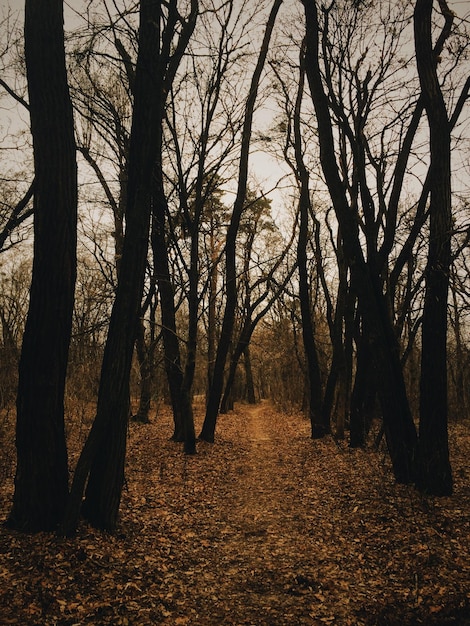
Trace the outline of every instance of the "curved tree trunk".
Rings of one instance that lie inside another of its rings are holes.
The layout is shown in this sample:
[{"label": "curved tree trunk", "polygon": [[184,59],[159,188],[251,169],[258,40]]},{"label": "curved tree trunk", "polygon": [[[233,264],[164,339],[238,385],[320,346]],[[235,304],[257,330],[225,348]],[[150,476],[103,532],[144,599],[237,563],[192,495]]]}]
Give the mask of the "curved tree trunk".
[{"label": "curved tree trunk", "polygon": [[8,523],[18,529],[30,531],[50,530],[56,528],[62,516],[68,496],[68,471],[64,424],[64,389],[71,329],[76,269],[77,181],[76,154],[72,109],[66,73],[63,26],[63,3],[59,0],[27,0],[25,11],[25,53],[33,140],[35,175],[34,198],[34,258],[29,310],[24,334],[19,370],[16,437],[17,465],[13,504]]}]

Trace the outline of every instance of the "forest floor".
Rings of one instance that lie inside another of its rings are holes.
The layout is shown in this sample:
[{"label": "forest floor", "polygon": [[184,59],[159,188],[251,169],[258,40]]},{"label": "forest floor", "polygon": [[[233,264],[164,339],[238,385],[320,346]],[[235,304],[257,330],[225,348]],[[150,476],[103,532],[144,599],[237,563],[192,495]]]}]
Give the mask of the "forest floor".
[{"label": "forest floor", "polygon": [[[450,437],[456,494],[450,498],[424,498],[411,487],[394,484],[386,451],[350,450],[345,442],[309,439],[309,423],[299,414],[280,413],[267,402],[253,407],[238,404],[233,412],[220,416],[215,445],[199,442],[197,456],[183,456],[181,446],[170,441],[171,422],[168,410],[161,410],[151,425],[130,424],[127,468],[119,531],[114,535],[99,532],[82,523],[75,538],[63,539],[50,534],[25,535],[0,528],[0,625],[83,625],[87,624],[224,626],[365,625],[470,625],[470,424],[452,424]],[[6,517],[13,490],[14,462],[12,426],[7,415],[0,425],[0,513]],[[70,460],[73,464],[87,428],[77,419],[69,429]],[[196,415],[199,429],[202,417],[202,406]]]}]

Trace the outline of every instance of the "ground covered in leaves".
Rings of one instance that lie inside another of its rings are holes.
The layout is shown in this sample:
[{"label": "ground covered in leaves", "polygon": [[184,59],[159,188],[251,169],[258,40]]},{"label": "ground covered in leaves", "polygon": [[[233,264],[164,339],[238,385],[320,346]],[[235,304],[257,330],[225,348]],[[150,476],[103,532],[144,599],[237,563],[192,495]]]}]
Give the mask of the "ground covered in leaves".
[{"label": "ground covered in leaves", "polygon": [[[469,474],[470,436],[468,422],[451,427],[451,445],[456,494],[451,498],[423,498],[411,487],[394,485],[385,451],[354,451],[330,438],[315,442],[309,439],[309,423],[298,414],[279,413],[266,402],[254,407],[240,405],[232,413],[220,417],[215,445],[199,442],[197,456],[185,458],[179,445],[169,441],[172,420],[164,409],[150,425],[130,424],[126,487],[123,495],[121,524],[117,535],[107,535],[82,524],[75,538],[62,539],[50,534],[24,535],[2,528],[0,538],[0,624],[81,625],[89,624],[218,626],[222,625],[285,626],[325,624],[342,625],[470,625],[470,503]],[[0,512],[6,517],[13,489],[14,461],[11,416],[4,416],[0,429],[2,456],[0,467]],[[79,420],[69,430],[72,465],[87,428]]]}]

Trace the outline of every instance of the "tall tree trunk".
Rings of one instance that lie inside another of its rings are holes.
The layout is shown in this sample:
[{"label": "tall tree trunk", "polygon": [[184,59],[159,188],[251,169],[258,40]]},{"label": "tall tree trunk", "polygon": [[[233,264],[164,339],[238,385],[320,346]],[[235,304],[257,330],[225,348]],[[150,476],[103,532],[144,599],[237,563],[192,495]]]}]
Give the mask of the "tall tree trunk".
[{"label": "tall tree trunk", "polygon": [[[336,304],[333,323],[330,332],[332,343],[332,360],[326,384],[322,407],[323,419],[329,423],[334,404],[335,392],[339,395],[345,390],[346,366],[345,348],[343,341],[343,329],[348,291],[347,270],[339,247],[337,254],[339,273],[339,282],[337,292]],[[345,414],[341,416],[337,415],[336,422],[336,430],[335,434],[337,438],[344,438],[344,430]]]},{"label": "tall tree trunk", "polygon": [[329,110],[329,104],[324,89],[319,61],[319,27],[316,3],[311,0],[302,0],[305,9],[306,25],[306,71],[317,119],[320,148],[320,160],[342,235],[346,259],[351,272],[352,287],[357,293],[361,312],[367,320],[370,329],[374,358],[380,385],[379,391],[388,445],[395,476],[398,482],[408,483],[414,480],[417,435],[409,407],[399,355],[399,346],[383,293],[380,277],[375,275],[364,259],[359,236],[357,216],[348,203],[343,182],[339,174],[335,153],[332,123]]},{"label": "tall tree trunk", "polygon": [[200,209],[198,211],[191,229],[191,244],[189,278],[188,311],[188,337],[186,347],[186,361],[183,375],[182,388],[181,393],[184,399],[185,404],[184,425],[184,432],[185,452],[193,455],[196,451],[196,439],[192,404],[193,384],[196,367],[198,334],[199,302],[198,288],[199,270],[199,239]]},{"label": "tall tree trunk", "polygon": [[210,241],[211,260],[209,281],[208,298],[207,347],[207,383],[206,398],[208,400],[213,379],[216,354],[216,311],[217,289],[219,251],[218,246],[216,246],[214,233],[215,229],[211,218]]},{"label": "tall tree trunk", "polygon": [[126,438],[129,413],[129,380],[136,330],[141,304],[148,247],[152,184],[152,176],[158,154],[158,134],[162,110],[161,77],[158,64],[160,37],[160,0],[142,0],[140,7],[139,49],[136,69],[134,105],[129,156],[128,191],[125,234],[119,278],[103,360],[96,417],[76,467],[70,499],[61,529],[62,534],[68,534],[76,528],[85,481],[89,478],[82,510],[85,516],[94,526],[111,531],[116,527],[124,477]]},{"label": "tall tree trunk", "polygon": [[[185,452],[191,454],[196,452],[196,441],[191,400],[191,389],[192,381],[191,372],[192,364],[188,363],[187,378],[183,373],[176,323],[176,313],[173,288],[171,281],[167,240],[165,233],[168,207],[164,186],[163,159],[163,128],[162,123],[159,128],[158,150],[159,158],[153,174],[152,201],[153,224],[152,231],[152,245],[161,305],[162,319],[162,334],[164,342],[165,362],[175,423],[174,440],[183,441]],[[168,14],[166,27],[162,39],[162,56],[160,62],[165,68],[162,90],[163,94],[169,93],[177,71],[195,27],[198,11],[198,0],[190,0],[190,12],[187,18],[183,20],[179,12],[177,0],[171,0],[167,5]],[[176,46],[173,40],[178,22],[180,22],[180,29]],[[161,112],[163,118],[164,111],[163,106]]]},{"label": "tall tree trunk", "polygon": [[[414,26],[416,57],[420,83],[430,130],[431,183],[430,194],[430,228],[425,297],[422,328],[422,351],[420,389],[419,455],[420,465],[417,484],[422,491],[435,495],[451,495],[453,487],[452,475],[449,457],[447,423],[447,308],[451,254],[452,215],[451,210],[451,150],[450,125],[444,100],[437,75],[437,60],[433,52],[432,39],[432,18],[433,0],[417,0],[414,15]],[[453,15],[444,0],[440,0],[439,5],[450,31]]]},{"label": "tall tree trunk", "polygon": [[[309,175],[304,163],[302,151],[302,141],[300,128],[301,106],[304,90],[304,81],[305,73],[302,58],[300,82],[295,105],[294,118],[295,155],[296,161],[298,182],[300,186],[299,211],[300,219],[297,250],[297,261],[299,277],[299,295],[302,324],[302,337],[307,366],[309,393],[309,400],[308,407],[312,438],[321,438],[330,431],[329,415],[322,411],[322,385],[313,318],[311,307],[311,293],[309,279],[307,248],[309,233],[309,217],[312,212],[309,184]],[[326,422],[325,417],[329,418]]]},{"label": "tall tree trunk", "polygon": [[64,425],[64,389],[71,329],[76,273],[77,179],[76,156],[72,108],[66,74],[63,25],[63,3],[59,0],[27,0],[25,10],[25,52],[34,154],[35,177],[34,198],[34,258],[29,310],[24,334],[19,370],[16,437],[17,463],[13,504],[8,523],[18,529],[29,531],[50,530],[56,528],[63,514],[68,495],[68,469]]},{"label": "tall tree trunk", "polygon": [[302,323],[302,336],[307,365],[309,392],[309,404],[308,408],[311,426],[311,438],[320,438],[330,431],[329,423],[322,419],[327,415],[322,412],[322,385],[311,306],[309,275],[307,263],[308,220],[309,192],[308,187],[302,185],[300,201],[300,224],[297,251],[297,260],[299,276],[299,295]]},{"label": "tall tree trunk", "polygon": [[174,422],[173,440],[184,442],[186,452],[191,454],[195,452],[196,439],[190,393],[184,386],[184,379],[177,331],[173,289],[170,276],[167,245],[165,238],[165,226],[167,205],[163,187],[163,173],[160,167],[156,173],[153,208],[152,246],[158,286],[160,295],[162,322],[162,333],[164,345],[165,365],[170,392]]},{"label": "tall tree trunk", "polygon": [[372,409],[376,386],[373,362],[373,356],[369,339],[369,334],[366,323],[363,319],[362,327],[358,341],[356,371],[354,385],[351,397],[350,416],[350,447],[355,448],[365,446],[372,420]]}]

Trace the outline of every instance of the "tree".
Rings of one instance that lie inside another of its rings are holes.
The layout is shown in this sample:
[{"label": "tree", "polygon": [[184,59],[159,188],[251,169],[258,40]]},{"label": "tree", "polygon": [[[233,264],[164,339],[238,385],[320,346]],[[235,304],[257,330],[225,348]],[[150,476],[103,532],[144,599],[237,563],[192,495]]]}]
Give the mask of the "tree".
[{"label": "tree", "polygon": [[[166,246],[175,262],[176,271],[173,276],[162,266],[161,292],[169,295],[162,300],[162,310],[165,314],[163,329],[165,344],[169,346],[166,362],[174,412],[179,417],[175,422],[175,439],[184,439],[184,423],[192,436],[192,413],[191,400],[200,332],[199,324],[204,315],[204,298],[208,293],[208,353],[209,369],[212,369],[216,330],[214,313],[217,266],[222,256],[215,248],[222,248],[225,237],[225,227],[220,221],[223,208],[217,200],[230,176],[226,171],[236,169],[233,165],[245,114],[243,107],[234,96],[234,75],[239,85],[244,84],[247,71],[242,50],[251,27],[249,16],[257,12],[245,2],[238,6],[232,0],[215,6],[209,3],[202,11],[179,76],[172,89],[166,116],[167,133],[165,155],[173,169],[173,174],[166,171],[169,202],[165,213],[159,217],[155,235],[159,237],[154,256],[158,260]],[[182,294],[182,314],[177,328],[172,300],[178,291]],[[203,257],[203,243],[210,240],[208,257]],[[219,203],[220,216],[216,210]],[[173,296],[170,289],[172,282]]]},{"label": "tree", "polygon": [[[329,415],[324,419],[325,414],[322,410],[322,383],[312,310],[312,297],[309,279],[309,267],[307,255],[308,243],[310,235],[310,218],[313,212],[310,194],[309,173],[304,161],[301,130],[301,110],[304,91],[305,76],[304,59],[304,49],[301,54],[299,86],[295,100],[293,115],[293,138],[295,161],[291,166],[296,177],[299,190],[299,228],[297,250],[297,262],[299,277],[299,297],[302,322],[302,335],[307,366],[309,391],[309,414],[311,425],[311,438],[320,438],[330,431]],[[317,269],[321,272],[321,259],[317,254]]]},{"label": "tree", "polygon": [[68,495],[68,477],[67,454],[64,430],[64,389],[71,329],[76,269],[77,185],[76,153],[72,109],[66,73],[63,24],[63,6],[61,0],[27,0],[25,10],[25,51],[35,172],[34,203],[34,256],[29,308],[21,353],[17,402],[17,466],[13,504],[8,523],[18,529],[30,531],[50,530],[56,528],[64,512]]},{"label": "tree", "polygon": [[382,288],[382,282],[374,264],[374,254],[366,262],[361,245],[357,215],[348,202],[345,184],[341,177],[336,155],[329,101],[325,92],[319,58],[320,30],[316,3],[302,0],[305,12],[306,24],[306,71],[317,119],[321,166],[340,228],[346,259],[351,272],[351,279],[358,297],[362,313],[367,319],[379,381],[379,393],[386,431],[387,440],[396,479],[400,482],[408,483],[414,481],[414,465],[417,442],[417,436],[409,407],[399,356],[399,347]]},{"label": "tree", "polygon": [[127,423],[129,415],[129,378],[138,318],[141,303],[148,245],[151,204],[152,175],[158,153],[157,137],[162,105],[160,88],[161,80],[159,61],[161,2],[154,0],[142,0],[140,7],[139,50],[136,68],[134,106],[130,143],[127,197],[126,225],[121,268],[103,359],[96,416],[76,467],[70,498],[61,529],[64,535],[73,531],[77,523],[85,483],[88,477],[86,498],[82,508],[84,514],[95,526],[111,530],[116,526],[124,475]]},{"label": "tree", "polygon": [[[414,15],[414,24],[416,59],[422,93],[429,126],[430,140],[430,183],[429,204],[430,224],[428,258],[426,273],[426,288],[423,314],[420,389],[419,469],[416,483],[421,490],[434,495],[452,495],[452,475],[449,457],[447,427],[447,309],[451,255],[452,214],[451,207],[451,127],[437,73],[437,60],[433,50],[432,27],[433,0],[417,0]],[[444,39],[449,35],[454,17],[445,0],[439,0],[439,7],[445,22]]]},{"label": "tree", "polygon": [[[104,221],[107,237],[111,236],[114,244],[114,263],[106,262],[111,289],[115,290],[114,277],[119,274],[123,245],[126,206],[130,126],[135,78],[135,50],[136,32],[134,24],[135,5],[123,6],[112,16],[106,6],[106,15],[98,13],[87,20],[86,26],[75,32],[70,39],[73,68],[72,98],[79,122],[78,147],[80,153],[96,177],[101,188],[101,194],[92,198],[93,203],[102,202],[112,212],[112,232],[109,233],[110,223],[105,217]],[[146,291],[139,318],[135,345],[140,375],[140,397],[139,406],[133,419],[148,423],[153,389],[154,354],[158,341],[155,335],[155,317],[157,308],[154,269],[149,262],[148,269],[149,275],[145,282]],[[103,259],[104,255],[98,243],[97,227],[95,223],[88,231],[93,246],[100,256],[99,265],[104,268]]]},{"label": "tree", "polygon": [[[192,358],[185,373],[183,369],[176,326],[176,313],[173,287],[170,274],[170,264],[166,233],[168,213],[168,203],[165,191],[163,161],[163,127],[164,111],[162,107],[158,140],[159,158],[155,165],[152,189],[152,246],[156,277],[160,295],[162,323],[162,334],[164,346],[166,368],[175,422],[175,438],[184,442],[185,452],[193,455],[196,451],[196,439],[191,400],[192,375],[187,375],[193,368]],[[191,0],[190,11],[187,20],[183,20],[179,14],[176,0],[168,4],[168,22],[162,38],[162,53],[161,57],[165,70],[162,75],[163,89],[168,96],[175,79],[176,73],[195,27],[198,13],[198,0]],[[179,20],[181,24],[181,31],[174,51],[171,50],[172,39]],[[192,332],[192,341],[196,340]],[[192,290],[196,289],[193,283]],[[197,317],[192,319],[197,321]]]}]

